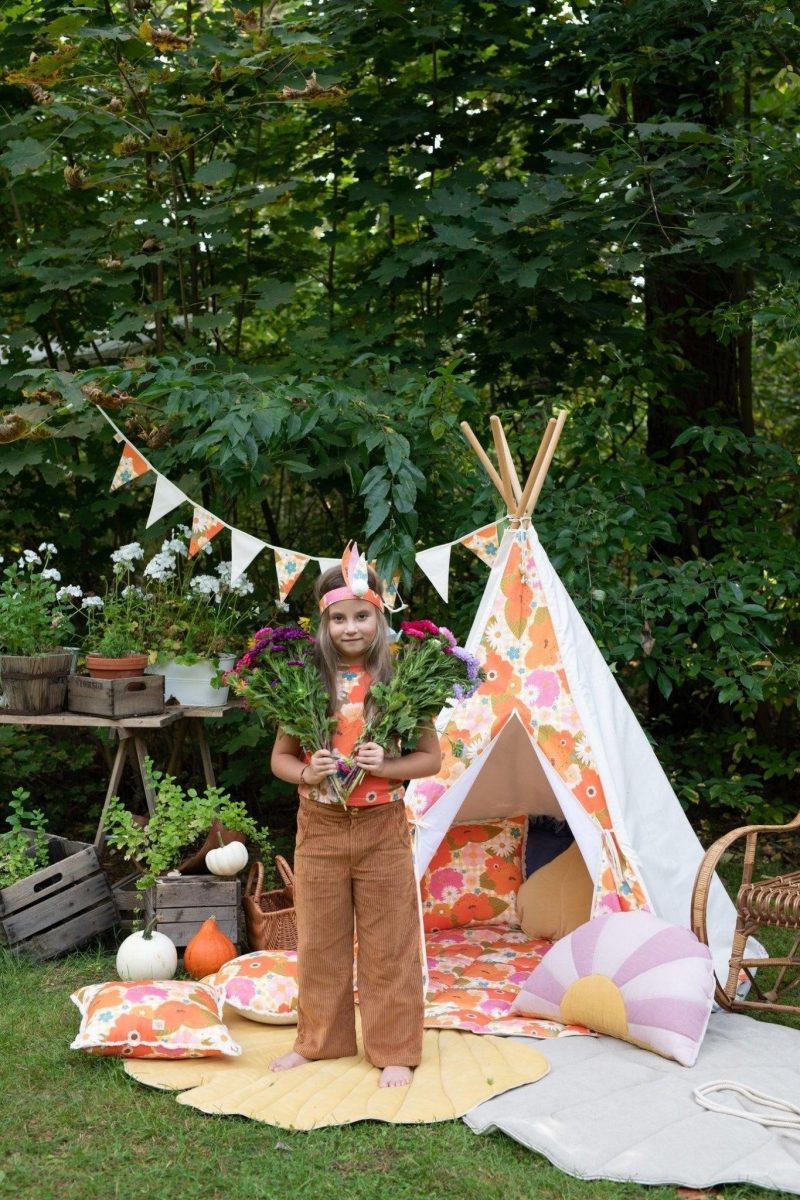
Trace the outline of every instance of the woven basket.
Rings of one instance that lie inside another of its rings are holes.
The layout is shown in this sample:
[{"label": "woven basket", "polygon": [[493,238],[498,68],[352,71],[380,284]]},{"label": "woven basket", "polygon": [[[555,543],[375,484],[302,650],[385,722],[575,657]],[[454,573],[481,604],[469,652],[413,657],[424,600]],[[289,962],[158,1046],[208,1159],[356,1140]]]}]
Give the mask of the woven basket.
[{"label": "woven basket", "polygon": [[284,857],[276,856],[275,863],[285,886],[269,891],[263,891],[264,867],[260,861],[254,862],[249,871],[242,899],[245,916],[248,943],[251,950],[293,950],[297,948],[297,932],[294,902],[294,876]]}]

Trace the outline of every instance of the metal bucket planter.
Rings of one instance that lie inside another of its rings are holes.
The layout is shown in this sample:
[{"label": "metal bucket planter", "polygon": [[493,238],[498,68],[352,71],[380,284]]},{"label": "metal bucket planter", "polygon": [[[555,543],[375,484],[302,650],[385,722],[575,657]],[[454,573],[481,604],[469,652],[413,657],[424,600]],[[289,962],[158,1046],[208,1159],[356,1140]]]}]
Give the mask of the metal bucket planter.
[{"label": "metal bucket planter", "polygon": [[34,656],[0,655],[0,683],[5,701],[4,711],[13,714],[40,715],[63,711],[65,704],[68,678],[72,670],[73,656],[71,651],[60,649]]},{"label": "metal bucket planter", "polygon": [[189,707],[214,707],[227,703],[229,687],[213,688],[211,681],[219,670],[228,671],[235,665],[235,655],[223,655],[217,660],[202,660],[189,666],[170,661],[147,668],[145,674],[163,674],[165,681],[165,698],[168,703],[170,698],[182,705]]}]

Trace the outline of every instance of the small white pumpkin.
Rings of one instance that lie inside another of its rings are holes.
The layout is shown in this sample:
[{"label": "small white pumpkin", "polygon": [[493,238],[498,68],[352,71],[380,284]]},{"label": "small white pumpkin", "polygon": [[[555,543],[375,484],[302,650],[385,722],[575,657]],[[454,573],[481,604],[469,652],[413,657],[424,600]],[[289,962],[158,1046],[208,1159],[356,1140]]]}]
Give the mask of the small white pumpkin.
[{"label": "small white pumpkin", "polygon": [[172,979],[177,969],[178,957],[176,946],[168,936],[157,931],[139,931],[130,935],[121,943],[116,958],[116,969],[120,979],[128,981]]},{"label": "small white pumpkin", "polygon": [[208,851],[205,858],[205,862],[208,869],[213,875],[230,877],[235,875],[246,866],[248,859],[248,852],[246,847],[242,842],[233,841],[226,845],[222,845],[218,848]]}]

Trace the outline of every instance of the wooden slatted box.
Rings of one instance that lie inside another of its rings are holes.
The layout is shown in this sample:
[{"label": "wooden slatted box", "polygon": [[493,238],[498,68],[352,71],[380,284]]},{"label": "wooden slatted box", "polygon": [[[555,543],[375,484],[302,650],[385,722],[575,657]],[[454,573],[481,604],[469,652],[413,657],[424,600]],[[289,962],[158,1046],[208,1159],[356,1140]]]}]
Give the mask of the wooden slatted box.
[{"label": "wooden slatted box", "polygon": [[67,951],[113,927],[119,918],[110,885],[92,845],[50,835],[47,842],[52,865],[40,869],[21,881],[0,890],[0,931],[10,949],[29,953],[39,960],[45,960]]},{"label": "wooden slatted box", "polygon": [[161,713],[164,709],[164,675],[150,675],[138,677],[106,680],[75,675],[70,677],[68,687],[67,707],[71,711],[114,719]]},{"label": "wooden slatted box", "polygon": [[158,877],[154,886],[145,891],[145,921],[148,925],[154,920],[153,928],[170,937],[177,947],[184,948],[206,919],[214,915],[218,926],[235,944],[239,944],[242,918],[241,899],[241,884],[239,880],[209,876]]},{"label": "wooden slatted box", "polygon": [[133,872],[115,882],[112,887],[112,891],[119,915],[119,926],[124,935],[131,934],[135,929],[144,929],[145,892],[136,888],[135,883],[140,877],[140,872]]}]

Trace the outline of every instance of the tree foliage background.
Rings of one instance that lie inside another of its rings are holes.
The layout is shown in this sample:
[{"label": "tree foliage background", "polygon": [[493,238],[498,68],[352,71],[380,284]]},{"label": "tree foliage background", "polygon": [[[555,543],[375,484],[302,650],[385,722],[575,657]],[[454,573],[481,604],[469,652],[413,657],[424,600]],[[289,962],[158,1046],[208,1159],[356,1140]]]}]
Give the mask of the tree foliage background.
[{"label": "tree foliage background", "polygon": [[[117,453],[97,406],[105,407],[168,477],[228,521],[276,544],[336,556],[349,535],[364,540],[387,572],[399,568],[414,612],[446,615],[413,564],[414,549],[450,540],[497,515],[496,498],[457,429],[465,417],[483,438],[492,411],[500,414],[526,471],[551,411],[566,406],[571,415],[536,517],[541,540],[648,731],[683,803],[712,825],[793,813],[798,765],[797,348],[800,235],[797,156],[800,36],[791,8],[766,0],[464,0],[274,3],[15,0],[0,13],[0,244],[3,260],[0,324],[0,466],[7,506],[0,547],[7,556],[46,538],[58,542],[62,575],[76,580],[104,569],[113,546],[143,536],[148,484],[108,495]],[[0,729],[1,802],[18,782],[61,797],[66,812],[102,791],[102,768],[88,742],[74,760],[40,738]],[[243,722],[216,749],[223,779],[261,805],[272,800],[263,733]],[[465,634],[486,575],[456,554],[449,623]],[[262,596],[275,598],[271,563],[256,563]],[[291,599],[302,611],[311,581],[302,579]]]}]

